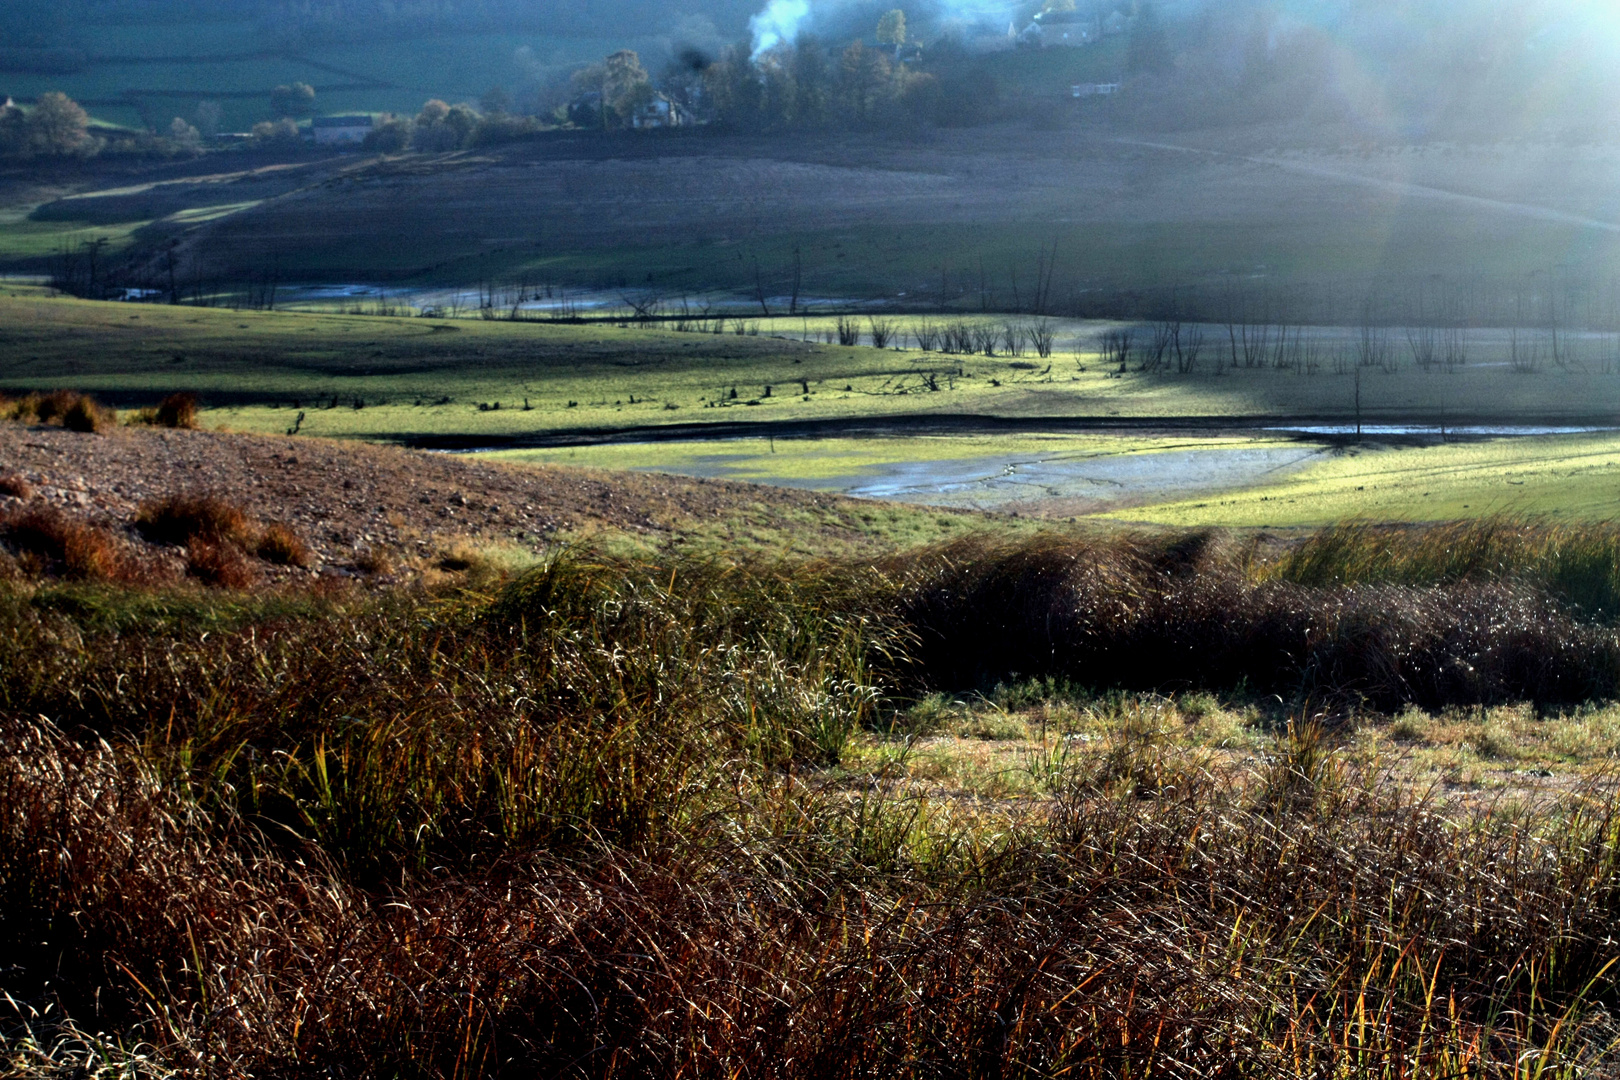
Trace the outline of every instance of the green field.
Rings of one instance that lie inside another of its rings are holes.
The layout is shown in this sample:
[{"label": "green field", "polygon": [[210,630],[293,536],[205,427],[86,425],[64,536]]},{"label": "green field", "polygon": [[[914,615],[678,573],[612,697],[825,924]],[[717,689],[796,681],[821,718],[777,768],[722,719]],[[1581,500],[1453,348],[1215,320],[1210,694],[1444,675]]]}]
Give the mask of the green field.
[{"label": "green field", "polygon": [[316,106],[325,114],[353,111],[414,113],[429,97],[471,102],[496,85],[514,90],[538,74],[558,73],[623,47],[641,48],[655,55],[662,45],[641,35],[613,39],[536,33],[438,33],[411,38],[383,36],[359,42],[286,49],[251,19],[206,19],[182,21],[90,22],[76,28],[76,44],[90,59],[81,70],[58,74],[0,72],[8,93],[29,99],[52,89],[89,103],[92,116],[112,123],[142,125],[140,110],[119,102],[133,89],[152,115],[177,115],[193,120],[199,95],[216,94],[223,109],[223,130],[244,130],[272,116],[268,97],[273,86],[301,81],[317,86],[350,86],[355,88],[320,92]]},{"label": "green field", "polygon": [[1317,526],[1347,519],[1398,522],[1432,522],[1475,517],[1527,515],[1596,522],[1611,521],[1620,516],[1620,435],[1602,434],[1503,439],[1411,448],[1348,447],[1329,460],[1273,483],[1211,499],[1195,499],[1114,512],[1114,519],[1188,526],[1288,527]]},{"label": "green field", "polygon": [[[1279,446],[1276,436],[1238,431],[1295,416],[1347,423],[1353,416],[1354,377],[1255,369],[1188,375],[1102,372],[1083,323],[1063,328],[1080,349],[1062,349],[1049,358],[964,356],[789,341],[769,335],[817,329],[806,320],[759,321],[759,335],[705,334],[599,324],[563,325],[96,303],[52,298],[16,286],[0,297],[0,387],[12,394],[71,386],[134,407],[179,390],[202,396],[205,425],[254,432],[475,446],[571,437],[583,443],[611,434],[695,424],[680,440],[513,450],[514,459],[693,473],[841,491],[880,471],[1027,456],[1081,461],[1196,449],[1214,453]],[[1112,519],[1180,525],[1303,526],[1347,518],[1424,521],[1500,513],[1533,513],[1606,521],[1620,492],[1620,438],[1606,434],[1461,442],[1431,447],[1381,448],[1374,438],[1300,470],[1222,478],[1207,496],[1178,495],[1167,504],[1123,494],[1115,505],[1064,506],[1065,515],[1107,513]],[[1410,369],[1362,376],[1363,420],[1421,423],[1608,422],[1620,409],[1620,378],[1589,369],[1519,374],[1497,364],[1443,374]],[[1064,422],[1135,425],[1138,431],[1061,431]],[[1014,423],[999,434],[960,424]],[[702,424],[729,425],[705,439]]]},{"label": "green field", "polygon": [[[599,324],[569,325],[357,316],[98,303],[31,296],[13,288],[0,298],[0,387],[16,392],[70,385],[135,404],[185,389],[203,396],[211,423],[252,431],[285,431],[291,407],[305,410],[309,434],[387,440],[453,434],[504,439],[562,432],[710,422],[793,422],[955,414],[1019,418],[1170,421],[1186,418],[1354,418],[1353,376],[1254,369],[1180,374],[1102,371],[1090,335],[1078,355],[969,357],[774,339],[763,322],[758,336],[700,334]],[[1366,374],[1360,381],[1363,420],[1429,423],[1606,420],[1620,410],[1620,378],[1591,368],[1523,374],[1483,364],[1451,374],[1410,369]],[[799,331],[799,320],[784,320],[783,333]]]}]

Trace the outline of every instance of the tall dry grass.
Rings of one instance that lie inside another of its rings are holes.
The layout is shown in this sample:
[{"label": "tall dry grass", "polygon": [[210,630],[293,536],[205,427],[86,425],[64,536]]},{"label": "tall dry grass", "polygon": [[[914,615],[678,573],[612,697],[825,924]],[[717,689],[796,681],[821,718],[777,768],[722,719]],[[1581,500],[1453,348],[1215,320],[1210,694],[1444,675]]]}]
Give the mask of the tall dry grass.
[{"label": "tall dry grass", "polygon": [[[1261,583],[1217,537],[960,545],[869,566],[561,556],[490,595],[363,591],[222,623],[91,621],[15,589],[0,600],[0,980],[16,1014],[0,1023],[0,1053],[15,1073],[62,1074],[97,1046],[134,1072],[282,1076],[1203,1076],[1576,1077],[1616,1050],[1613,920],[1620,911],[1620,813],[1602,789],[1573,793],[1552,809],[1469,809],[1412,797],[1338,757],[1320,724],[1297,722],[1251,775],[1221,772],[1137,730],[1121,730],[1103,752],[1046,761],[1041,806],[974,807],[926,799],[882,776],[847,779],[837,766],[855,729],[884,722],[885,694],[1013,664],[1083,672],[1185,669],[1231,677],[1236,660],[1206,661],[1198,639],[1217,600],[1268,627],[1355,608],[1375,628],[1403,590],[1352,603],[1355,589]],[[1421,611],[1477,610],[1481,642],[1545,599],[1497,586],[1418,590]],[[1323,656],[1399,652],[1393,631],[1367,646],[1341,614]],[[1456,641],[1406,613],[1400,633]],[[1150,620],[1175,616],[1174,628],[1151,638]]]},{"label": "tall dry grass", "polygon": [[1382,584],[1375,575],[1344,574],[1349,583],[1320,584],[1303,570],[1316,557],[1312,545],[1336,543],[1331,532],[1257,574],[1248,550],[1214,533],[1084,540],[1051,536],[1009,544],[970,538],[905,560],[893,572],[907,579],[898,610],[919,641],[911,656],[921,677],[931,685],[987,688],[1009,673],[1058,676],[1083,685],[1152,689],[1243,686],[1300,703],[1325,699],[1392,708],[1409,702],[1428,706],[1513,700],[1572,701],[1612,695],[1620,685],[1620,643],[1612,631],[1587,619],[1530,575],[1429,577],[1412,568],[1408,584]]},{"label": "tall dry grass", "polygon": [[1585,618],[1610,622],[1620,618],[1620,529],[1611,524],[1552,523],[1523,518],[1498,517],[1421,527],[1347,523],[1318,531],[1262,572],[1269,579],[1316,587],[1365,584],[1432,585],[1465,582],[1516,582],[1531,585],[1574,607]]}]

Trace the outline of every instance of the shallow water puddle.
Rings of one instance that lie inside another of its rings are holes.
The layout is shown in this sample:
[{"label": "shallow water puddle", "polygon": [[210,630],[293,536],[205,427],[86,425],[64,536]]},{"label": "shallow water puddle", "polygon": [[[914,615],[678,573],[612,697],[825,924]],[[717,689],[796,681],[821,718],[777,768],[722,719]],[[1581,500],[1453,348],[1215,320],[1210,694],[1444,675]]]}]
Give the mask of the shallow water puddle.
[{"label": "shallow water puddle", "polygon": [[670,472],[721,479],[734,479],[843,494],[861,498],[964,508],[992,509],[1051,500],[1076,500],[1091,504],[1122,505],[1246,487],[1271,481],[1319,460],[1329,449],[1309,444],[1233,444],[1180,449],[1028,452],[867,463],[847,473],[806,476],[797,454],[783,453],[780,472],[771,469],[771,455],[745,452],[706,454],[683,459],[675,453],[667,463],[635,466],[640,471]]}]

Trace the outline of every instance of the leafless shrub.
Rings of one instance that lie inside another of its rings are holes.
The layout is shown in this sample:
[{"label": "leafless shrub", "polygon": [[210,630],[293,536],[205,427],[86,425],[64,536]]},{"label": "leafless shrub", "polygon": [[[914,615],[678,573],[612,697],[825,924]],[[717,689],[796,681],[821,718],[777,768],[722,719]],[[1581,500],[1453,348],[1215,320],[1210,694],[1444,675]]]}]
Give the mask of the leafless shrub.
[{"label": "leafless shrub", "polygon": [[1171,345],[1177,372],[1184,375],[1193,373],[1197,368],[1204,340],[1202,327],[1195,324],[1185,324],[1177,321],[1172,324],[1173,334]]},{"label": "leafless shrub", "polygon": [[1147,338],[1140,360],[1142,370],[1150,372],[1157,372],[1163,369],[1170,361],[1172,346],[1180,330],[1179,322],[1171,320],[1158,320],[1149,325]]},{"label": "leafless shrub", "polygon": [[948,354],[971,354],[976,351],[976,339],[973,326],[965,321],[957,321],[946,325],[942,331],[941,350]]},{"label": "leafless shrub", "polygon": [[1272,325],[1262,323],[1258,324],[1243,322],[1236,325],[1236,330],[1241,348],[1242,366],[1246,369],[1254,369],[1263,367],[1268,355],[1273,331]]},{"label": "leafless shrub", "polygon": [[1099,351],[1105,364],[1115,367],[1117,372],[1122,373],[1126,371],[1132,357],[1134,340],[1131,329],[1106,330],[1098,340]]},{"label": "leafless shrub", "polygon": [[1510,328],[1510,367],[1512,371],[1522,374],[1533,374],[1539,371],[1541,366],[1541,344],[1533,335],[1522,333],[1517,326]]},{"label": "leafless shrub", "polygon": [[1028,338],[1028,330],[1023,324],[1010,321],[1004,321],[1000,329],[1000,336],[1002,351],[1007,355],[1015,357],[1022,357]]},{"label": "leafless shrub", "polygon": [[1468,362],[1469,338],[1468,329],[1463,326],[1449,326],[1444,330],[1442,349],[1442,361],[1446,371],[1455,371],[1465,366]]},{"label": "leafless shrub", "polygon": [[886,349],[895,337],[895,323],[889,319],[874,317],[869,317],[868,322],[872,347],[879,349]]},{"label": "leafless shrub", "polygon": [[1433,325],[1408,326],[1405,332],[1408,345],[1414,364],[1421,370],[1429,371],[1440,365],[1442,358],[1439,331]]},{"label": "leafless shrub", "polygon": [[989,358],[995,356],[1000,340],[999,328],[989,323],[981,322],[968,325],[971,336],[971,342],[970,353],[981,353]]},{"label": "leafless shrub", "polygon": [[1049,359],[1053,353],[1055,340],[1055,325],[1052,320],[1045,318],[1038,318],[1028,324],[1027,329],[1030,341],[1039,357],[1043,359]]},{"label": "leafless shrub", "polygon": [[860,344],[861,334],[858,323],[852,317],[839,316],[836,321],[836,327],[837,343],[841,346],[851,347]]},{"label": "leafless shrub", "polygon": [[1326,347],[1318,335],[1312,334],[1303,338],[1300,348],[1300,361],[1303,372],[1307,375],[1316,375],[1321,371]]},{"label": "leafless shrub", "polygon": [[941,332],[935,324],[928,320],[920,320],[914,325],[913,332],[918,349],[927,352],[940,351]]},{"label": "leafless shrub", "polygon": [[1390,340],[1388,328],[1365,319],[1359,327],[1355,345],[1357,365],[1363,368],[1376,368],[1392,374],[1396,369],[1396,359]]},{"label": "leafless shrub", "polygon": [[1281,325],[1276,330],[1272,353],[1272,368],[1278,371],[1293,371],[1299,366],[1301,358],[1301,342],[1304,328],[1296,326]]}]

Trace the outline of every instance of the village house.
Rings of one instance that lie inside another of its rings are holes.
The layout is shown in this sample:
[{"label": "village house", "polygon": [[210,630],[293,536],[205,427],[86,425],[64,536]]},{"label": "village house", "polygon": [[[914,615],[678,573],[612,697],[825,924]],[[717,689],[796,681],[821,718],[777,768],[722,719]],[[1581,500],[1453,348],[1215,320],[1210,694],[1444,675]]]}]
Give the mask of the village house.
[{"label": "village house", "polygon": [[318,145],[360,145],[373,130],[373,118],[369,115],[315,117],[311,125],[314,141]]},{"label": "village house", "polygon": [[630,117],[630,127],[637,129],[651,129],[681,126],[685,122],[683,111],[679,105],[663,94],[655,94],[650,100],[634,109]]},{"label": "village house", "polygon": [[1036,16],[1033,23],[1025,30],[1024,39],[1029,43],[1043,46],[1064,45],[1087,45],[1095,41],[1101,34],[1097,18],[1074,11],[1043,11]]}]

